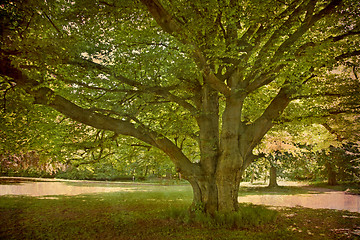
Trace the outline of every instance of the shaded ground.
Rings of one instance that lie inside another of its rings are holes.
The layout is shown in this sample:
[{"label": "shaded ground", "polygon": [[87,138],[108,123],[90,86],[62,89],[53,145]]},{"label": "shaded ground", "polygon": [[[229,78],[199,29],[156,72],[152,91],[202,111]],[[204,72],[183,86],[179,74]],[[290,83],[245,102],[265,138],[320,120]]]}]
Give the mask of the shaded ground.
[{"label": "shaded ground", "polygon": [[[343,211],[310,209],[298,207],[292,208],[275,208],[278,215],[277,220],[252,227],[247,226],[238,228],[211,227],[200,224],[182,221],[169,217],[175,209],[184,209],[191,204],[192,194],[190,186],[176,186],[132,185],[140,191],[127,191],[71,196],[58,196],[54,199],[43,199],[39,197],[13,196],[0,196],[0,239],[149,239],[153,240],[160,239],[268,239],[352,239],[357,239],[357,234],[360,229],[360,214]],[[290,190],[296,194],[298,189]],[[251,196],[251,190],[247,193]]]}]

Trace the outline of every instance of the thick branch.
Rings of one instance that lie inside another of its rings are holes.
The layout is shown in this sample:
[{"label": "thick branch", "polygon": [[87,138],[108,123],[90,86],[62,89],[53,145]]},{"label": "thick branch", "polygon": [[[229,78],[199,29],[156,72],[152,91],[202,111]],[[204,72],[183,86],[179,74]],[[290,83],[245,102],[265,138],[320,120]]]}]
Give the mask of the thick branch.
[{"label": "thick branch", "polygon": [[[270,83],[276,78],[276,74],[280,72],[286,65],[284,64],[282,64],[276,67],[276,68],[269,71],[260,75],[260,76],[255,78],[246,88],[247,92],[251,92],[261,87]],[[246,81],[250,82],[250,78],[253,77],[252,75],[250,76],[248,76]]]},{"label": "thick branch", "polygon": [[109,67],[99,64],[89,60],[86,60],[82,58],[78,58],[78,59],[70,61],[67,62],[67,63],[75,65],[80,66],[86,69],[88,68],[95,69],[102,72],[107,74],[113,77],[117,80],[126,84],[130,86],[137,87],[142,87],[142,84],[136,81],[130,79],[118,73],[115,74]]},{"label": "thick branch", "polygon": [[128,121],[114,118],[97,113],[87,109],[84,109],[74,104],[62,97],[56,94],[51,90],[47,88],[41,88],[32,93],[34,94],[37,102],[38,103],[49,106],[69,117],[74,120],[80,122],[98,129],[102,129],[112,131],[118,134],[134,137],[142,141],[158,148],[165,152],[182,172],[184,175],[192,175],[192,164],[189,160],[174,143],[165,137],[157,133],[144,128],[143,126],[136,126]]},{"label": "thick branch", "polygon": [[[255,63],[255,68],[252,73],[259,71],[257,70],[266,63],[271,62],[277,62],[282,55],[286,52],[290,50],[293,44],[298,40],[316,23],[327,15],[331,14],[335,7],[341,4],[342,0],[333,0],[323,9],[316,14],[312,15],[316,1],[310,1],[306,4],[304,1],[300,6],[298,6],[295,10],[289,17],[285,23],[278,29],[274,32],[270,38],[262,48],[258,58]],[[276,51],[274,55],[270,61],[264,61],[264,57],[268,52],[283,35],[284,37],[284,33],[290,29],[301,15],[306,11],[306,16],[304,22],[298,27],[296,31],[289,35],[289,37],[284,41],[281,44]]]},{"label": "thick branch", "polygon": [[106,116],[95,112],[89,109],[84,109],[71,102],[64,98],[56,94],[49,88],[43,87],[37,90],[28,90],[35,98],[35,103],[44,105],[49,106],[53,108],[68,117],[76,121],[93,127],[98,129],[109,130],[122,135],[132,136],[145,142],[151,145],[156,146],[155,141],[144,133],[144,129],[137,128],[131,123],[127,121]]},{"label": "thick branch", "polygon": [[266,42],[262,48],[261,47],[260,53],[256,61],[254,66],[259,67],[263,65],[264,58],[268,53],[271,48],[274,47],[275,43],[293,26],[294,22],[298,21],[299,16],[301,15],[306,8],[306,6],[305,2],[301,3],[297,8],[293,9],[287,20],[277,29],[276,30]]},{"label": "thick branch", "polygon": [[170,15],[157,0],[141,0],[141,1],[148,9],[151,14],[154,18],[156,22],[160,25],[163,30],[170,34],[178,33],[182,32],[182,30],[175,18]]},{"label": "thick branch", "polygon": [[332,36],[323,40],[319,42],[308,42],[304,44],[297,49],[295,53],[295,56],[299,57],[300,56],[310,47],[320,46],[329,42],[329,41],[336,42],[343,40],[350,36],[359,35],[360,33],[360,31],[350,31],[343,34],[335,36]]},{"label": "thick branch", "polygon": [[90,89],[101,90],[108,92],[118,92],[141,93],[145,93],[159,95],[166,99],[176,103],[188,110],[195,115],[196,108],[184,99],[177,96],[169,92],[176,89],[177,89],[177,85],[167,87],[151,86],[147,86],[139,82],[130,79],[120,74],[115,74],[109,67],[90,61],[91,60],[77,59],[79,60],[69,62],[72,64],[75,64],[85,68],[91,68],[96,69],[109,75],[113,77],[117,80],[130,86],[138,88],[135,90],[117,89],[111,88],[111,89],[93,86],[80,82],[69,80],[63,80],[65,81],[75,83],[79,85]]},{"label": "thick branch", "polygon": [[264,112],[257,120],[247,127],[246,134],[251,137],[251,144],[255,147],[262,138],[271,128],[274,124],[274,122],[282,113],[286,107],[287,107],[291,100],[289,96],[287,88],[281,88],[279,92],[269,105]]},{"label": "thick branch", "polygon": [[[166,10],[164,8],[158,0],[140,0],[148,9],[151,14],[155,20],[161,27],[164,31],[176,37],[180,41],[185,44],[191,45],[194,49],[192,56],[198,68],[202,70],[204,79],[212,88],[218,91],[227,97],[231,94],[230,88],[213,73],[207,63],[206,58],[201,50],[191,39],[192,38],[187,35],[192,33],[186,33],[182,28],[180,23]],[[175,95],[170,98],[174,99]],[[183,104],[187,105],[185,101]]]},{"label": "thick branch", "polygon": [[343,138],[340,134],[330,127],[328,123],[322,123],[322,124],[326,130],[330,133],[335,135],[338,141],[341,142],[345,140],[345,138]]},{"label": "thick branch", "polygon": [[335,58],[335,60],[340,61],[347,58],[354,56],[359,56],[360,54],[360,50],[356,50],[354,51],[345,53],[340,55]]},{"label": "thick branch", "polygon": [[229,97],[231,93],[231,91],[229,87],[223,82],[215,76],[213,72],[208,68],[204,71],[204,78],[207,83],[216,90],[223,94],[225,95],[223,96]]},{"label": "thick branch", "polygon": [[[275,60],[279,57],[283,55],[283,53],[288,50],[293,43],[294,43],[301,37],[317,22],[332,12],[335,8],[337,6],[343,1],[341,0],[334,0],[318,13],[314,15],[312,15],[312,11],[308,11],[304,23],[291,35],[290,35],[288,39],[283,42],[276,52],[273,59]],[[314,2],[310,1],[308,8],[313,8],[314,6]]]},{"label": "thick branch", "polygon": [[100,129],[112,131],[116,134],[119,134],[134,137],[142,141],[160,149],[169,156],[179,170],[186,176],[192,176],[197,169],[175,144],[164,136],[141,126],[137,126],[131,122],[120,119],[113,118],[93,111],[89,109],[85,109],[80,107],[61,96],[57,95],[50,89],[46,87],[38,88],[38,83],[34,80],[29,78],[19,70],[12,66],[10,60],[6,57],[1,59],[0,66],[0,74],[11,78],[30,95],[34,96],[36,103],[51,107],[68,117],[78,122]]}]

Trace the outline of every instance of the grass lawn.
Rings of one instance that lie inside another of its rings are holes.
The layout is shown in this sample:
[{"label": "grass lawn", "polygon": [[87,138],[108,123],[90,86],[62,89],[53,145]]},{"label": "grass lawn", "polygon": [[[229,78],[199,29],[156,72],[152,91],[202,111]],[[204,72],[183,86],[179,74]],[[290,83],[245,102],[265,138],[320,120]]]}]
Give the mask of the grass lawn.
[{"label": "grass lawn", "polygon": [[[125,191],[119,192],[71,196],[33,197],[0,197],[0,239],[149,239],[153,240],[160,239],[290,239],[360,239],[351,233],[360,229],[360,214],[333,210],[319,210],[300,208],[277,208],[268,212],[276,213],[277,217],[273,220],[252,225],[246,224],[236,227],[206,224],[202,221],[191,220],[179,214],[191,204],[192,194],[190,185],[181,185],[167,186],[152,184],[143,184],[131,185],[127,184]],[[279,188],[282,194],[304,193],[297,188],[289,188]],[[246,194],[257,194],[258,189],[246,189]],[[256,218],[259,212],[245,214],[249,218]],[[259,208],[243,205],[245,209],[256,209],[263,211]],[[177,218],[173,216],[182,216]]]},{"label": "grass lawn", "polygon": [[317,187],[321,187],[328,188],[339,191],[346,191],[349,193],[353,194],[360,195],[360,183],[346,182],[340,182],[336,185],[332,186],[330,186],[325,182],[314,182],[309,184],[311,185],[309,186]]}]

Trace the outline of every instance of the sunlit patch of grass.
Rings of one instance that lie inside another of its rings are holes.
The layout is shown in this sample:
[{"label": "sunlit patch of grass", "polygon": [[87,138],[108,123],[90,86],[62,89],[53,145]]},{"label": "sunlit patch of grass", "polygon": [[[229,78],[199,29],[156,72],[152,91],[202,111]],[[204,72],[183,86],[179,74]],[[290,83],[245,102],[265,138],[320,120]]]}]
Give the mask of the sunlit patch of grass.
[{"label": "sunlit patch of grass", "polygon": [[318,193],[318,192],[301,187],[291,186],[280,186],[275,188],[265,187],[240,187],[239,194],[239,196],[256,195],[285,195],[306,194],[311,194]]},{"label": "sunlit patch of grass", "polygon": [[338,182],[338,184],[333,186],[327,184],[327,182],[314,182],[310,183],[310,186],[313,187],[325,188],[334,190],[339,191],[347,191],[350,193],[356,194],[359,193],[360,195],[360,182],[348,182],[344,181],[342,182]]}]

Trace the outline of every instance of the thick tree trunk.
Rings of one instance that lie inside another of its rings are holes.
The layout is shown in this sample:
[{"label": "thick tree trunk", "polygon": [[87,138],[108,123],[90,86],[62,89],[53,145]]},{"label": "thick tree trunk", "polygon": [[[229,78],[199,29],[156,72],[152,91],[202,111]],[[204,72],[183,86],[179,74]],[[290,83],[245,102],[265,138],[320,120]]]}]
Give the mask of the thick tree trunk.
[{"label": "thick tree trunk", "polygon": [[219,173],[216,177],[209,177],[189,179],[193,189],[193,202],[191,208],[193,210],[200,210],[210,214],[214,214],[216,212],[230,212],[238,210],[238,194],[240,182],[240,178],[241,174],[223,174]]},{"label": "thick tree trunk", "polygon": [[200,178],[195,178],[188,181],[192,184],[193,192],[193,202],[191,208],[191,210],[199,210],[207,212],[213,212],[217,211],[218,198],[217,195],[217,189],[216,184],[214,179],[205,178],[199,179]]},{"label": "thick tree trunk", "polygon": [[217,177],[218,199],[218,205],[217,210],[223,212],[230,212],[238,210],[238,199],[237,201],[240,182],[241,176],[240,169],[236,172],[225,174],[219,174],[218,179]]}]

